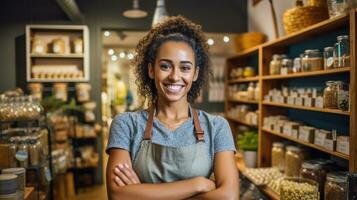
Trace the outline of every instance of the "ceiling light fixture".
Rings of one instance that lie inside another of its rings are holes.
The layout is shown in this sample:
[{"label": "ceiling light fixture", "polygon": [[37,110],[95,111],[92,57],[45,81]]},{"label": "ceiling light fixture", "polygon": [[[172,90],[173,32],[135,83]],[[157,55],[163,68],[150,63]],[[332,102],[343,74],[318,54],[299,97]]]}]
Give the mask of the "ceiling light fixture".
[{"label": "ceiling light fixture", "polygon": [[152,25],[152,27],[159,23],[163,22],[168,16],[168,15],[165,5],[165,0],[157,0],[157,2],[154,15]]},{"label": "ceiling light fixture", "polygon": [[118,59],[116,55],[112,55],[111,58],[112,61],[117,61],[117,59]]},{"label": "ceiling light fixture", "polygon": [[208,45],[212,46],[214,44],[214,40],[210,38],[207,40]]},{"label": "ceiling light fixture", "polygon": [[104,34],[104,36],[108,37],[109,35],[110,37],[110,32],[109,31],[105,31]]},{"label": "ceiling light fixture", "polygon": [[127,17],[128,18],[142,18],[147,16],[149,14],[145,11],[140,9],[139,6],[139,0],[133,0],[133,8],[129,10],[127,10],[123,12],[123,16]]},{"label": "ceiling light fixture", "polygon": [[126,55],[125,52],[121,52],[119,55],[120,58],[125,58]]},{"label": "ceiling light fixture", "polygon": [[132,60],[134,57],[135,56],[131,53],[130,52],[127,56],[129,60]]},{"label": "ceiling light fixture", "polygon": [[228,36],[224,36],[223,39],[224,42],[227,43],[231,40],[230,39]]},{"label": "ceiling light fixture", "polygon": [[114,50],[113,49],[109,49],[108,52],[109,55],[113,55],[114,54]]}]

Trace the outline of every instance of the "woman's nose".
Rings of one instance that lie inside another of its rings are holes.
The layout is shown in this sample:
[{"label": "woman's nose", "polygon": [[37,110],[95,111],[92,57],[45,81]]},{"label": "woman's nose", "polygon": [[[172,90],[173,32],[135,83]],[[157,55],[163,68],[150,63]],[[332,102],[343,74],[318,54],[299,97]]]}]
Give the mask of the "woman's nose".
[{"label": "woman's nose", "polygon": [[169,79],[173,81],[178,81],[180,77],[179,70],[177,67],[173,67],[171,72],[169,76]]}]

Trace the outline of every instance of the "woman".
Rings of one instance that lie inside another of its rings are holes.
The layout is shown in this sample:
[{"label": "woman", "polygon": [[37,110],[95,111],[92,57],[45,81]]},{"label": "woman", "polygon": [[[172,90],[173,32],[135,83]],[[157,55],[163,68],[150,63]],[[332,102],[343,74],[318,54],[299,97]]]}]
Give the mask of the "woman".
[{"label": "woman", "polygon": [[[229,126],[224,118],[211,115],[205,112],[194,109],[190,105],[199,94],[200,89],[206,83],[210,70],[210,65],[207,46],[200,26],[182,17],[172,17],[165,22],[151,29],[148,33],[139,43],[137,47],[136,68],[137,82],[140,94],[149,100],[151,106],[148,111],[140,111],[122,114],[114,119],[111,128],[107,151],[109,158],[107,168],[107,190],[109,199],[238,199],[238,174],[235,164],[234,154],[235,150],[234,144]],[[215,182],[208,179],[213,171],[215,176]]]}]

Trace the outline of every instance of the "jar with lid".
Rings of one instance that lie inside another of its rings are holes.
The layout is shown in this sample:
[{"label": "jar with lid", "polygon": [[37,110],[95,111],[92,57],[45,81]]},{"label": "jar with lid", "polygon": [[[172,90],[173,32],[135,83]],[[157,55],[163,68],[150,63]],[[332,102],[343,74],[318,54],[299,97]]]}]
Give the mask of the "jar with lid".
[{"label": "jar with lid", "polygon": [[65,52],[65,43],[63,39],[57,38],[58,39],[54,39],[52,42],[52,52],[56,54],[64,54]]},{"label": "jar with lid", "polygon": [[257,81],[254,91],[254,99],[257,101],[259,101],[260,97],[260,89],[259,84]]},{"label": "jar with lid", "polygon": [[40,141],[35,137],[31,137],[29,140],[28,148],[29,150],[29,154],[30,162],[31,166],[37,166],[41,164],[41,153],[42,145]]},{"label": "jar with lid", "polygon": [[28,157],[29,157],[28,153],[28,149],[27,138],[23,137],[18,139],[18,148],[15,156],[18,161],[19,165],[19,167],[22,167],[27,168],[28,166]]},{"label": "jar with lid", "polygon": [[280,183],[280,199],[283,200],[319,200],[318,185],[316,181],[309,179],[297,177],[293,177],[295,178],[284,178]]},{"label": "jar with lid", "polygon": [[296,57],[294,60],[293,65],[293,73],[297,73],[302,71],[301,60],[301,58],[300,57]]},{"label": "jar with lid", "polygon": [[77,99],[79,102],[83,102],[91,100],[90,99],[90,92],[91,88],[90,84],[86,83],[79,83],[75,85],[76,89],[76,93]]},{"label": "jar with lid", "polygon": [[302,149],[298,147],[294,146],[289,146],[286,148],[285,161],[285,175],[289,177],[298,177],[300,173],[300,170],[303,159]]},{"label": "jar with lid", "polygon": [[331,173],[328,173],[327,176],[326,180],[325,189],[324,194],[325,192],[324,199],[327,200],[343,200],[347,199],[348,190],[347,183],[347,172],[335,172]]},{"label": "jar with lid", "polygon": [[42,98],[43,85],[40,83],[29,83],[28,86],[29,91],[32,96],[39,99],[40,101]]},{"label": "jar with lid", "polygon": [[82,54],[83,52],[83,40],[80,38],[78,38],[74,40],[73,43],[73,49],[75,54]]},{"label": "jar with lid", "polygon": [[270,61],[269,68],[269,74],[272,75],[276,75],[280,74],[280,72],[282,64],[280,55],[276,54],[275,53],[272,57],[272,60]]},{"label": "jar with lid", "polygon": [[[338,81],[337,84],[338,84],[337,89],[338,87],[337,95],[337,99],[338,109],[345,111],[348,111],[349,109],[349,93],[348,84],[344,84],[342,81]],[[346,85],[346,89],[345,87]]]},{"label": "jar with lid", "polygon": [[323,96],[323,100],[324,108],[328,108],[335,109],[337,108],[337,101],[338,103],[337,96],[337,89],[335,81],[327,81],[326,83],[326,87],[324,89]]},{"label": "jar with lid", "polygon": [[32,46],[31,53],[34,54],[46,54],[47,52],[47,45],[44,40],[38,38],[34,38],[32,42]]},{"label": "jar with lid", "polygon": [[14,168],[18,166],[17,159],[16,160],[17,144],[16,145],[17,140],[16,137],[10,137],[9,140],[8,153],[9,151],[9,166],[12,168]]},{"label": "jar with lid", "polygon": [[322,57],[319,50],[317,49],[312,49],[310,50],[305,50],[304,55],[304,56],[302,59],[302,70],[305,72],[321,70],[323,68],[323,64]]},{"label": "jar with lid", "polygon": [[54,89],[54,95],[56,98],[66,102],[67,100],[67,89],[68,91],[67,84],[65,83],[55,83],[53,87]]},{"label": "jar with lid", "polygon": [[[317,182],[319,186],[319,191],[321,195],[323,194],[324,186],[323,188],[326,178],[326,174],[324,170],[323,171],[323,166],[321,165],[317,162],[313,160],[309,160],[302,163],[302,164],[300,172],[300,176],[303,178],[305,178],[313,180]],[[322,199],[323,196],[321,196]]]},{"label": "jar with lid", "polygon": [[243,76],[246,77],[251,77],[255,76],[255,71],[253,67],[248,66],[244,68],[243,72]]},{"label": "jar with lid", "polygon": [[337,42],[335,45],[335,67],[350,67],[350,57],[349,36],[347,35],[342,35],[337,37]]},{"label": "jar with lid", "polygon": [[284,58],[283,60],[282,58],[282,63],[281,74],[284,75],[288,74],[293,73],[293,61],[289,58]]},{"label": "jar with lid", "polygon": [[273,143],[272,154],[272,161],[271,166],[274,167],[278,168],[280,171],[284,171],[285,163],[285,153],[284,144],[279,142],[275,142]]},{"label": "jar with lid", "polygon": [[254,100],[255,92],[254,83],[253,82],[249,83],[249,85],[247,91],[247,96],[248,100]]},{"label": "jar with lid", "polygon": [[326,69],[330,69],[334,68],[334,47],[325,47],[324,50],[324,67],[325,71]]}]

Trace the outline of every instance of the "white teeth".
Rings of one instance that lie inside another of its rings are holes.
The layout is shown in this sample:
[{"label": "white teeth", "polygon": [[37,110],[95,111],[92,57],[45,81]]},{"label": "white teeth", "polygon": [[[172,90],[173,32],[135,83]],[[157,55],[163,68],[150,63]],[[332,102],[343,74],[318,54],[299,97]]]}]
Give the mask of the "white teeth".
[{"label": "white teeth", "polygon": [[169,91],[172,92],[179,92],[182,87],[183,86],[179,85],[167,84],[166,86]]}]

